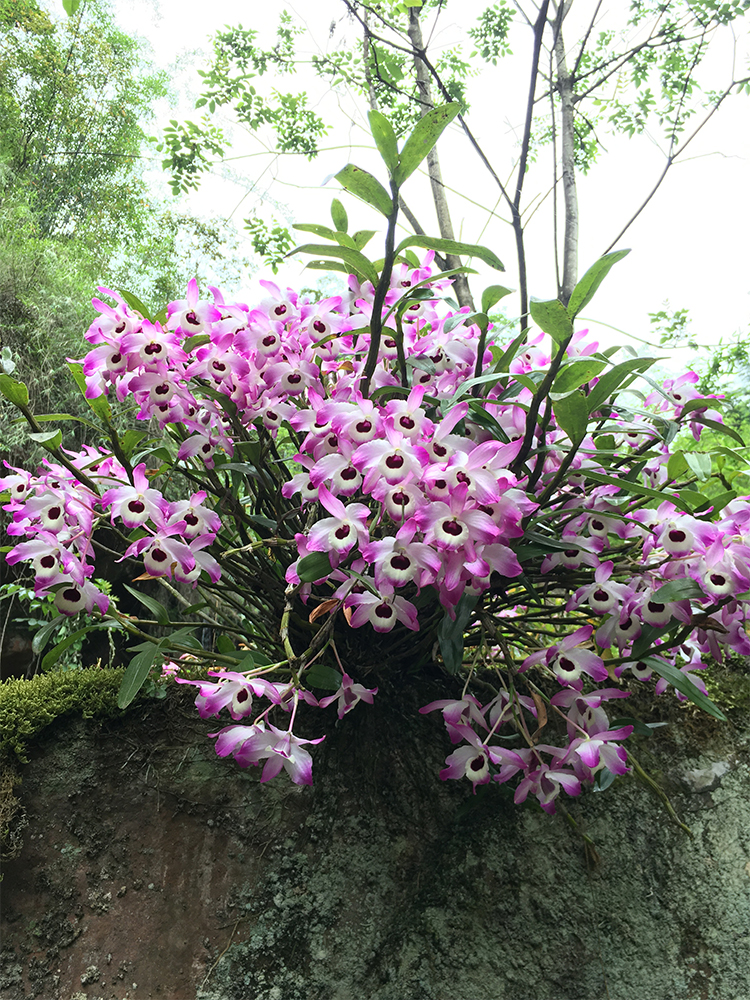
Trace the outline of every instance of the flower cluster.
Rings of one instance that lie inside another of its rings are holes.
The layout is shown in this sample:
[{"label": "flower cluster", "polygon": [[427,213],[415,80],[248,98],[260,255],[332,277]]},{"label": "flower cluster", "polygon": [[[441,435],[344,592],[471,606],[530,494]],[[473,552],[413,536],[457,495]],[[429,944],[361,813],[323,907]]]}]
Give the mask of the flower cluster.
[{"label": "flower cluster", "polygon": [[[12,547],[5,557],[8,565],[29,561],[34,574],[34,589],[37,597],[54,591],[54,604],[62,614],[72,616],[81,611],[92,612],[95,607],[103,614],[108,610],[109,598],[92,580],[95,568],[94,530],[109,512],[111,525],[128,529],[137,536],[126,548],[122,557],[141,557],[146,577],[169,577],[195,587],[203,570],[214,581],[220,577],[220,565],[206,549],[212,544],[221,525],[218,515],[204,505],[206,491],[195,492],[189,499],[170,503],[159,490],[149,486],[145,463],[139,464],[129,475],[117,459],[88,446],[78,453],[70,452],[70,468],[46,460],[36,476],[13,466],[11,474],[0,479],[0,489],[9,492],[10,502],[3,506],[13,518],[7,530],[10,535],[28,538]],[[77,478],[74,471],[79,469],[86,483]]]},{"label": "flower cluster", "polygon": [[[134,402],[138,418],[163,431],[160,462],[204,488],[175,501],[155,487],[147,450],[128,461],[87,446],[62,465],[49,459],[35,476],[16,468],[0,482],[7,495],[11,535],[26,537],[7,554],[8,563],[31,562],[38,594],[53,591],[61,613],[107,611],[107,597],[93,584],[95,528],[106,521],[123,543],[123,557],[139,558],[147,577],[169,577],[179,583],[217,585],[222,574],[211,551],[223,526],[214,506],[243,520],[233,554],[280,545],[263,579],[314,606],[308,621],[340,612],[348,626],[385,634],[420,629],[420,602],[462,628],[458,608],[484,604],[484,663],[506,678],[486,705],[470,694],[424,707],[441,710],[454,749],[441,776],[478,785],[518,777],[517,802],[532,794],[550,812],[561,789],[575,796],[602,771],[624,774],[629,726],[612,727],[602,704],[627,695],[621,688],[596,686],[658,675],[657,692],[674,685],[679,698],[706,691],[697,672],[728,648],[750,654],[746,627],[750,586],[750,503],[732,495],[720,506],[687,504],[675,487],[667,440],[683,425],[696,437],[722,418],[696,391],[694,372],[671,380],[636,412],[621,405],[620,385],[648,365],[641,358],[616,366],[582,330],[560,345],[540,332],[511,344],[497,344],[465,309],[447,312],[439,299],[446,280],[431,279],[432,253],[419,264],[394,266],[378,339],[372,339],[374,286],[350,276],[348,294],[314,302],[264,281],[265,298],[255,307],[227,302],[216,288],[209,303],[191,280],[185,298],[169,304],[164,325],[144,318],[120,294],[101,288],[97,316],[86,335],[93,347],[81,362],[87,397]],[[299,701],[321,707],[337,702],[339,717],[375,694],[344,673],[337,693],[318,700],[305,686],[305,664],[287,649],[287,681],[267,677],[277,666],[214,673],[218,680],[196,682],[200,716],[228,710],[235,723],[215,734],[217,752],[245,766],[263,764],[263,782],[284,770],[301,785],[311,781],[311,757],[292,729]],[[532,667],[560,688],[546,700],[553,716],[564,719],[565,746],[542,745],[539,699],[515,692]],[[239,475],[267,490],[249,498],[236,493]],[[546,610],[529,634],[511,620],[531,616],[535,606]],[[292,713],[287,730],[270,723],[272,711]],[[269,703],[248,725],[254,697]],[[547,380],[555,390],[540,403],[536,391]],[[224,551],[225,573],[243,571]],[[526,745],[508,747],[508,728]]]}]

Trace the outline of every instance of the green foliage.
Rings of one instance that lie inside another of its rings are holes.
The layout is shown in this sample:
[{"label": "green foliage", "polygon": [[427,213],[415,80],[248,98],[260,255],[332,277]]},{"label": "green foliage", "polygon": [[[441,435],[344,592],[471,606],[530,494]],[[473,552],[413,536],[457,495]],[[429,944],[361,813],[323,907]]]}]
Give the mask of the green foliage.
[{"label": "green foliage", "polygon": [[504,0],[500,1],[485,9],[479,17],[477,27],[469,29],[468,33],[477,45],[477,50],[473,52],[471,58],[478,54],[487,62],[496,65],[499,59],[511,53],[508,37],[509,31],[515,12]]},{"label": "green foliage", "polygon": [[117,695],[124,672],[121,668],[114,669],[91,667],[72,672],[61,672],[37,675],[30,679],[10,679],[0,683],[0,755],[7,752],[14,755],[25,764],[28,744],[42,730],[61,716],[73,712],[81,712],[84,718],[98,716],[109,717],[119,714]]}]

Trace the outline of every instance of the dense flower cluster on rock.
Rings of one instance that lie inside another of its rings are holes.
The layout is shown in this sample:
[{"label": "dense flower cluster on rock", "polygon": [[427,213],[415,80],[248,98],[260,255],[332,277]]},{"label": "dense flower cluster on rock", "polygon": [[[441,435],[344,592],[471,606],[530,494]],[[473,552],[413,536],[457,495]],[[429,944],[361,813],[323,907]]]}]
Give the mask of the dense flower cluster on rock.
[{"label": "dense flower cluster on rock", "polygon": [[[372,380],[364,378],[375,289],[351,276],[348,295],[312,301],[262,281],[267,297],[254,308],[226,301],[216,288],[209,303],[191,280],[185,299],[171,303],[164,323],[146,319],[120,295],[104,288],[87,339],[93,346],[82,362],[87,396],[134,403],[138,419],[158,427],[171,447],[171,467],[204,488],[171,500],[150,481],[148,453],[132,468],[124,456],[87,446],[62,465],[51,457],[35,475],[15,468],[0,483],[8,494],[9,534],[21,538],[5,559],[32,564],[37,595],[52,592],[60,613],[108,612],[108,598],[94,584],[94,531],[104,521],[126,539],[121,558],[138,557],[148,577],[217,584],[222,573],[222,524],[228,521],[216,475],[231,472],[258,435],[287,448],[273,460],[295,529],[285,572],[288,594],[382,634],[420,630],[419,596],[429,590],[451,621],[492,590],[507,595],[487,644],[506,673],[496,696],[483,704],[465,688],[462,698],[434,702],[422,711],[441,709],[454,749],[441,776],[480,784],[519,777],[517,802],[532,794],[550,812],[561,789],[575,795],[603,769],[619,775],[628,770],[624,741],[633,725],[611,727],[604,703],[627,696],[615,683],[626,672],[639,679],[660,675],[656,690],[705,691],[697,672],[726,648],[750,653],[746,627],[750,586],[750,506],[746,498],[727,498],[721,509],[684,502],[670,474],[666,427],[689,426],[695,435],[721,418],[696,392],[692,372],[664,385],[638,409],[621,405],[617,389],[648,365],[633,363],[608,392],[605,379],[618,368],[583,331],[561,344],[541,333],[509,344],[492,343],[467,309],[447,312],[439,299],[449,283],[431,279],[432,253],[418,265],[394,266]],[[199,681],[196,705],[206,718],[227,708],[235,723],[217,733],[217,752],[244,765],[263,763],[263,781],[286,769],[296,783],[311,782],[311,756],[291,730],[299,700],[324,707],[337,701],[340,716],[375,694],[343,672],[338,692],[321,700],[305,687],[305,674],[319,652],[281,683],[266,676],[280,664],[214,672],[216,681]],[[534,667],[560,684],[547,706],[565,719],[566,745],[539,743],[540,701],[516,692],[513,681]],[[512,620],[534,619],[541,607],[561,625],[534,627],[523,644]],[[543,378],[558,373],[541,412],[532,405]],[[511,748],[495,738],[503,725],[527,744]],[[268,721],[273,708],[292,713],[286,731]],[[556,580],[550,597],[529,580],[532,565],[537,579]],[[578,426],[569,414],[571,400],[580,407],[593,400]],[[248,725],[254,698],[265,697],[269,705]]]}]

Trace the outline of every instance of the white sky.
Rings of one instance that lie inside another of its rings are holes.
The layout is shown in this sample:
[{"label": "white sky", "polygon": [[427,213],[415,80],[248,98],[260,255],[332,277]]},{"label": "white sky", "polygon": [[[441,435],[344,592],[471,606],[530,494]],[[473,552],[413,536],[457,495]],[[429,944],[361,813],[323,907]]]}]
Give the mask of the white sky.
[{"label": "white sky", "polygon": [[[641,338],[650,337],[648,315],[668,300],[672,308],[689,308],[698,342],[709,343],[747,333],[750,314],[750,253],[746,242],[750,221],[750,97],[732,97],[673,166],[663,186],[618,246],[632,247],[631,255],[614,269],[586,313]],[[275,211],[258,203],[257,192],[278,202],[275,214],[287,221],[330,223],[329,202],[337,193],[335,181],[322,188],[323,181],[350,160],[378,173],[378,161],[362,123],[364,111],[301,72],[278,83],[280,89],[307,87],[311,106],[319,104],[322,118],[336,122],[335,132],[320,142],[329,150],[314,160],[289,156],[280,163],[263,153],[257,143],[237,134],[236,159],[231,164],[234,182],[211,177],[189,202],[194,211],[214,218],[232,215],[238,227],[253,210],[268,220]],[[297,0],[293,3],[214,0],[209,4],[190,4],[188,17],[184,0],[113,0],[118,24],[151,40],[159,64],[178,68],[180,107],[159,109],[161,118],[199,117],[191,106],[201,87],[196,71],[203,63],[194,50],[209,51],[211,34],[229,24],[255,28],[262,42],[272,42],[279,11],[286,8],[309,22],[320,47],[359,44],[356,29],[342,18],[343,6],[338,0]],[[606,138],[608,152],[586,177],[578,177],[581,232],[579,263],[581,274],[604,251],[651,188],[664,164],[659,137]],[[456,192],[451,201],[457,238],[488,244],[506,263],[506,274],[486,270],[472,282],[476,298],[485,284],[500,283],[517,288],[512,230],[505,223],[487,219],[499,192],[472,153],[458,127],[451,127],[439,146],[445,184]],[[525,110],[530,33],[521,33],[514,43],[514,55],[470,82],[470,123],[501,176],[509,177],[518,151],[516,140]],[[530,292],[541,299],[555,296],[551,251],[551,199],[547,199],[530,224],[527,239]],[[466,0],[450,5],[434,42],[442,44],[458,38],[488,3]],[[429,233],[437,234],[426,178],[415,175],[403,193]],[[710,87],[722,89],[730,79],[732,53],[728,36],[712,58]],[[381,217],[344,194],[343,199],[355,227],[380,229]],[[542,156],[527,176],[525,203],[548,188],[550,171]],[[316,282],[321,272],[305,272],[294,263],[275,280],[299,286]],[[580,0],[580,10],[587,15],[593,8],[592,0]],[[570,47],[576,39],[569,30],[565,37]],[[368,247],[377,257],[376,237]],[[329,25],[334,21],[337,28],[329,39]]]}]

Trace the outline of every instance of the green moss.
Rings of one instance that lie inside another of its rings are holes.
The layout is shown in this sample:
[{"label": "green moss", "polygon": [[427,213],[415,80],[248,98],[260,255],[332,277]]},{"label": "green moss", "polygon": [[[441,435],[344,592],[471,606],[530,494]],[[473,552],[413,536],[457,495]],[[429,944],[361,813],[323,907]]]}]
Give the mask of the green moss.
[{"label": "green moss", "polygon": [[73,671],[37,675],[30,679],[8,679],[0,684],[0,755],[6,753],[13,754],[22,762],[27,762],[26,751],[29,741],[58,717],[70,712],[80,711],[85,718],[97,715],[112,716],[121,712],[117,705],[117,696],[124,669],[92,667]]},{"label": "green moss", "polygon": [[723,664],[709,663],[707,670],[702,675],[705,681],[709,697],[720,707],[724,709],[750,708],[750,671],[747,657],[731,657]]}]

